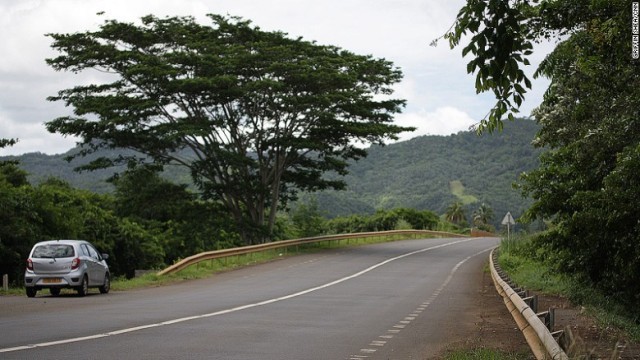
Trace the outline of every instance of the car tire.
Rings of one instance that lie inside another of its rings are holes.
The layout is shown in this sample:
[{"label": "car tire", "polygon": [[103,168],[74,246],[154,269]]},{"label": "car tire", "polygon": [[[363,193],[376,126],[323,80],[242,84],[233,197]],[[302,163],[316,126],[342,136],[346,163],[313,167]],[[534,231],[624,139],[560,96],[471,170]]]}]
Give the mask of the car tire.
[{"label": "car tire", "polygon": [[107,294],[110,290],[110,275],[107,273],[105,276],[104,282],[102,286],[99,287],[99,290],[101,294]]},{"label": "car tire", "polygon": [[30,298],[32,298],[36,296],[37,290],[35,288],[31,287],[26,287],[26,295]]},{"label": "car tire", "polygon": [[49,289],[51,295],[54,296],[59,296],[61,291],[61,290],[62,289],[53,287]]},{"label": "car tire", "polygon": [[86,296],[89,290],[88,277],[85,275],[83,278],[81,285],[77,288],[78,296],[82,297]]}]

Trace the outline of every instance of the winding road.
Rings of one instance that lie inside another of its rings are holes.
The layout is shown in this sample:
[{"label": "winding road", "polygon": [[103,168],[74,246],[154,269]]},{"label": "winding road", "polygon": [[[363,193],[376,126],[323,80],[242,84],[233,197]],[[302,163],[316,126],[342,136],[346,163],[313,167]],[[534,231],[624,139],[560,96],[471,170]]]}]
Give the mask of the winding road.
[{"label": "winding road", "polygon": [[17,297],[0,297],[0,359],[68,358],[89,359],[377,359],[423,359],[440,352],[460,327],[474,325],[460,322],[459,318],[471,305],[468,295],[477,289],[477,274],[482,272],[490,249],[499,244],[496,238],[452,238],[411,240],[348,248],[334,249],[316,253],[283,258],[275,261],[218,274],[208,279],[183,282],[175,285],[101,295],[94,289],[85,299],[72,296],[51,297],[44,291],[35,298]]}]

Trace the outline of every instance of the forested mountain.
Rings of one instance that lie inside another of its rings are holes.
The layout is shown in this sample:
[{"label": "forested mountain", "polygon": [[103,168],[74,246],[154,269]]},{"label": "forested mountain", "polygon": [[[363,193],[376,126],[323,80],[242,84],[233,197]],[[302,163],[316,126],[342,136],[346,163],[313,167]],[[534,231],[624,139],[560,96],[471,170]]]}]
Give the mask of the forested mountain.
[{"label": "forested mountain", "polygon": [[[498,224],[508,210],[517,218],[529,205],[530,201],[521,197],[512,187],[519,174],[537,167],[540,150],[532,148],[531,142],[539,128],[535,122],[527,120],[506,123],[503,131],[479,136],[472,132],[462,132],[448,136],[424,136],[382,147],[370,147],[368,157],[352,164],[346,180],[348,188],[345,192],[327,191],[317,194],[319,208],[329,217],[341,216],[356,213],[371,213],[378,209],[405,207],[444,213],[447,207],[458,200],[464,202],[469,219],[471,212],[483,203],[489,205],[495,213],[494,223]],[[112,191],[112,186],[105,181],[119,169],[113,169],[79,173],[72,170],[89,159],[77,159],[69,163],[63,159],[77,149],[66,154],[54,155],[31,153],[16,157],[4,157],[3,160],[19,160],[21,168],[28,172],[32,183],[38,183],[49,177],[55,177],[65,180],[75,187],[102,193]],[[165,173],[166,177],[177,183],[189,183],[189,174],[170,167]]]},{"label": "forested mountain", "polygon": [[539,127],[534,121],[519,120],[505,123],[504,131],[479,136],[472,132],[462,132],[448,136],[424,136],[383,147],[372,147],[368,157],[352,165],[347,180],[349,188],[346,192],[325,192],[319,196],[319,204],[332,215],[343,215],[353,212],[373,211],[378,208],[409,207],[419,209],[428,209],[440,214],[444,213],[447,207],[456,201],[462,201],[466,208],[468,216],[483,203],[489,205],[495,213],[494,223],[499,223],[506,212],[511,211],[517,218],[532,202],[523,198],[512,186],[520,174],[536,168],[541,150],[534,148],[531,143]]}]

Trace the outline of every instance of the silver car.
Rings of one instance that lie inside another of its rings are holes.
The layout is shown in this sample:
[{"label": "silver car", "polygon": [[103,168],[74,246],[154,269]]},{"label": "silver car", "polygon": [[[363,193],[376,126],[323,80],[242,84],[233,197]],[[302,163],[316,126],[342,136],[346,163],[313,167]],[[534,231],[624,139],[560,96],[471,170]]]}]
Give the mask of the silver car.
[{"label": "silver car", "polygon": [[79,296],[85,296],[91,287],[97,287],[101,293],[109,293],[111,280],[109,269],[106,261],[108,254],[100,254],[91,243],[81,240],[53,240],[36,243],[27,260],[27,268],[25,272],[25,285],[27,297],[35,297],[38,290],[48,288],[53,297],[59,295],[62,288],[71,288],[77,290]]}]

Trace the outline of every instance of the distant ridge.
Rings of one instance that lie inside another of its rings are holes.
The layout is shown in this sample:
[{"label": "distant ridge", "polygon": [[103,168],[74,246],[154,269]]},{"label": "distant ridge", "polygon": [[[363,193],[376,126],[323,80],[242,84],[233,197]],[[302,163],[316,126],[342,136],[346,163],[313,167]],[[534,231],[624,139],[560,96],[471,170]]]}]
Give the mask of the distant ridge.
[{"label": "distant ridge", "polygon": [[[368,157],[352,164],[346,179],[348,190],[340,192],[327,191],[316,194],[321,210],[331,217],[360,213],[371,213],[378,209],[388,209],[396,207],[409,207],[421,210],[426,209],[442,214],[451,203],[463,199],[469,216],[472,210],[486,202],[494,211],[496,223],[509,210],[517,219],[532,201],[523,198],[512,187],[519,174],[536,168],[541,150],[533,148],[531,143],[539,127],[533,120],[517,120],[513,122],[506,122],[503,132],[478,136],[472,132],[461,132],[448,136],[423,136],[382,147],[370,147]],[[19,160],[21,168],[29,173],[29,180],[36,184],[51,176],[65,180],[75,187],[99,193],[112,192],[114,187],[105,181],[121,168],[78,173],[72,169],[90,159],[77,159],[70,163],[63,158],[79,150],[73,149],[65,154],[49,155],[38,153],[2,157],[1,160]],[[175,168],[169,168],[164,175],[176,183],[190,183],[188,172]],[[106,152],[96,156],[117,156],[116,151]]]},{"label": "distant ridge", "polygon": [[[496,226],[507,211],[518,217],[530,206],[531,200],[522,198],[519,192],[511,187],[520,174],[538,167],[541,150],[530,145],[540,127],[534,121],[521,119],[513,122],[506,122],[503,132],[478,136],[473,132],[461,132],[448,136],[424,136],[382,147],[371,147],[368,157],[352,165],[347,180],[349,188],[346,192],[324,192],[317,197],[320,207],[335,216],[358,212],[371,212],[381,208],[407,207],[432,210],[439,214],[443,214],[448,206],[464,197],[468,216],[484,202],[494,210]],[[477,202],[470,201],[475,197]],[[464,191],[456,195],[456,191]]]}]

